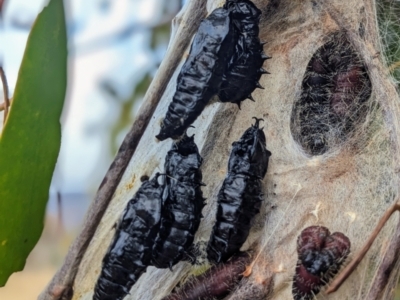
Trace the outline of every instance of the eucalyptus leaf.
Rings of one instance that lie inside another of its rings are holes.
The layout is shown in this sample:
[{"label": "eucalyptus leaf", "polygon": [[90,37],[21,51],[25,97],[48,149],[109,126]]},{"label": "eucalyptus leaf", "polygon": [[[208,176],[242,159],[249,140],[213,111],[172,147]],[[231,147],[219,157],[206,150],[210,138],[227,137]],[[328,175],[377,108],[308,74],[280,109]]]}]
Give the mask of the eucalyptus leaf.
[{"label": "eucalyptus leaf", "polygon": [[62,0],[52,0],[38,16],[29,35],[18,77],[14,95],[9,115],[0,139],[0,286],[4,286],[8,278],[12,273],[23,269],[27,257],[37,242],[42,232],[45,209],[49,194],[49,188],[60,148],[61,138],[61,131],[60,118],[65,97],[67,77],[67,41],[64,9]]}]

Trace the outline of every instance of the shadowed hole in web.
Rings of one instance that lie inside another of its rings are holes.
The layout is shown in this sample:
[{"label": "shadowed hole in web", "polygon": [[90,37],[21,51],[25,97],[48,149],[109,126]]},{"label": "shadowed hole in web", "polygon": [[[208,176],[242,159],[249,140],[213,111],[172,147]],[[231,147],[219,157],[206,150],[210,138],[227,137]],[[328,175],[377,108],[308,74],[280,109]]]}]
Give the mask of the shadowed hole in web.
[{"label": "shadowed hole in web", "polygon": [[343,32],[339,32],[332,34],[329,40],[315,52],[308,64],[303,78],[300,97],[295,101],[291,118],[291,130],[293,138],[297,141],[308,155],[321,155],[343,143],[355,132],[357,125],[364,121],[368,110],[367,102],[371,94],[371,82],[365,66]]}]

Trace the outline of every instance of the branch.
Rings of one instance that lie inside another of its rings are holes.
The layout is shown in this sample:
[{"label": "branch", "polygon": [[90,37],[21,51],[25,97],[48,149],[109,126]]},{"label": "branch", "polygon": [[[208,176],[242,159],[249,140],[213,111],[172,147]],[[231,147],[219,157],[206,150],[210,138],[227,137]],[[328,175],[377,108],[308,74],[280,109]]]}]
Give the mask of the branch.
[{"label": "branch", "polygon": [[164,92],[167,85],[182,57],[193,35],[197,29],[201,20],[205,16],[206,10],[206,5],[205,1],[190,0],[186,7],[187,9],[183,16],[176,34],[169,47],[166,56],[161,64],[157,74],[146,93],[144,101],[130,131],[125,138],[114,160],[106,174],[92,203],[86,216],[82,231],[71,246],[62,267],[55,275],[50,283],[38,298],[40,300],[48,300],[71,299],[73,283],[83,256],[109,203],[130,160],[133,155],[140,140]]},{"label": "branch", "polygon": [[325,293],[329,294],[337,291],[344,282],[352,273],[357,267],[364,257],[372,245],[375,240],[377,236],[393,213],[400,210],[400,202],[396,202],[386,211],[378,223],[375,229],[370,236],[365,244],[361,249],[354,257],[352,261],[345,267],[331,284],[328,288]]}]

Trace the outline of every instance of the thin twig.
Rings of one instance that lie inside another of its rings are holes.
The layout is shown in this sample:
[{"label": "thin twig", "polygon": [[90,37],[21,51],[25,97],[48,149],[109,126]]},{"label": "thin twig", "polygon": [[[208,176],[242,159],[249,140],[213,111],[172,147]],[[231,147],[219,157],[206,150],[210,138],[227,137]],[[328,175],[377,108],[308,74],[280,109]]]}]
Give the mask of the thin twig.
[{"label": "thin twig", "polygon": [[[395,274],[399,274],[398,265],[398,258],[400,254],[400,221],[398,221],[397,227],[389,245],[385,252],[382,262],[379,267],[374,277],[374,279],[370,289],[365,299],[368,300],[387,299],[383,293],[386,289],[386,291],[392,291],[391,286],[397,285],[397,279],[396,275],[392,276],[394,270]],[[391,276],[392,280],[389,280]]]},{"label": "thin twig", "polygon": [[181,59],[185,50],[189,43],[192,36],[197,29],[201,20],[205,16],[206,10],[206,5],[205,1],[201,1],[191,0],[186,6],[187,8],[180,25],[155,78],[148,89],[143,103],[130,131],[125,138],[114,160],[106,174],[100,186],[94,201],[92,203],[85,218],[82,231],[71,246],[68,252],[63,265],[46,288],[38,298],[40,300],[48,300],[71,299],[73,283],[83,256],[109,203],[132,156],[166,88],[168,83]]},{"label": "thin twig", "polygon": [[3,16],[3,6],[5,2],[5,0],[0,0],[0,18],[4,17]]},{"label": "thin twig", "polygon": [[4,103],[0,103],[0,111],[3,111],[5,108],[6,104],[3,102]]},{"label": "thin twig", "polygon": [[0,77],[2,82],[3,88],[4,99],[4,103],[2,103],[2,106],[4,110],[4,117],[3,124],[5,124],[8,114],[10,102],[9,99],[9,91],[8,87],[7,80],[4,70],[2,66],[0,66]]},{"label": "thin twig", "polygon": [[331,284],[325,292],[327,294],[333,293],[338,290],[343,283],[352,273],[359,264],[364,257],[368,251],[385,224],[394,212],[400,210],[400,202],[396,202],[386,211],[378,223],[375,229],[370,236],[365,244],[361,249],[354,257],[352,261],[344,268]]}]

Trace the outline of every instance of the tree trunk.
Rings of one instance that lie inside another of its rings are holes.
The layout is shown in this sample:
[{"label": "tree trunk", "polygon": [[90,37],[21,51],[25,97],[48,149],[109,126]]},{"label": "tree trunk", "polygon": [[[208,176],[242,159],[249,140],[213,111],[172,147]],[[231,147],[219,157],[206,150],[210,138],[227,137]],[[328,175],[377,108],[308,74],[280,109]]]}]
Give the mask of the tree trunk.
[{"label": "tree trunk", "polygon": [[[260,39],[267,42],[265,52],[274,58],[265,62],[264,67],[272,74],[263,76],[260,82],[266,89],[253,92],[255,102],[245,101],[240,111],[235,104],[213,103],[207,106],[188,133],[196,133],[195,139],[203,158],[203,180],[207,185],[203,189],[207,202],[195,241],[208,240],[215,218],[217,194],[226,175],[227,163],[232,144],[250,125],[254,116],[265,120],[266,147],[272,152],[269,168],[264,183],[265,200],[260,213],[256,217],[249,237],[242,249],[252,248],[255,253],[251,276],[242,280],[230,299],[292,299],[292,281],[297,261],[296,241],[301,231],[311,225],[325,226],[332,232],[343,232],[351,241],[349,260],[358,252],[384,212],[398,198],[399,154],[399,97],[381,58],[374,0],[325,1],[259,0],[254,2],[263,13],[260,23]],[[294,106],[301,95],[302,83],[307,66],[314,53],[337,31],[341,31],[365,63],[372,85],[372,94],[367,103],[367,110],[361,122],[357,123],[344,141],[332,146],[331,150],[321,155],[307,155],[295,138]],[[143,175],[151,176],[157,172],[163,172],[164,158],[173,141],[157,142],[155,137],[174,93],[179,66],[171,79],[98,227],[81,261],[75,281],[73,299],[91,299],[94,286],[101,270],[101,263],[115,231],[114,226],[128,202],[141,184],[139,178]],[[383,259],[390,260],[385,264],[394,265],[398,260],[396,249],[397,215],[388,222],[359,266],[338,291],[330,295],[327,299],[391,299],[398,274],[397,268],[379,270]],[[194,269],[189,263],[180,262],[172,270],[149,267],[125,299],[160,300]],[[223,1],[209,0],[207,4],[208,13],[222,5]],[[380,284],[375,281],[383,272],[387,275]],[[325,299],[323,295],[316,295],[320,299]]]}]

